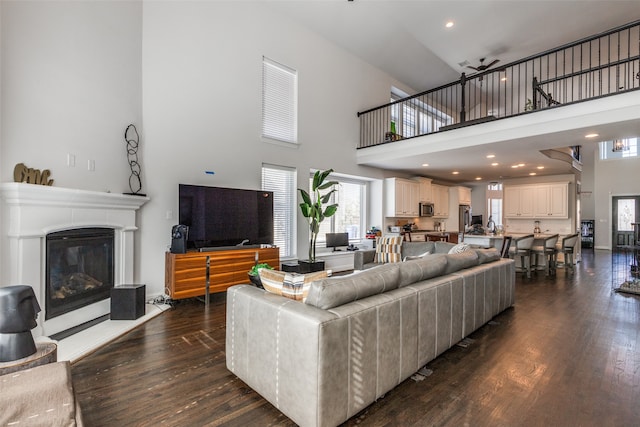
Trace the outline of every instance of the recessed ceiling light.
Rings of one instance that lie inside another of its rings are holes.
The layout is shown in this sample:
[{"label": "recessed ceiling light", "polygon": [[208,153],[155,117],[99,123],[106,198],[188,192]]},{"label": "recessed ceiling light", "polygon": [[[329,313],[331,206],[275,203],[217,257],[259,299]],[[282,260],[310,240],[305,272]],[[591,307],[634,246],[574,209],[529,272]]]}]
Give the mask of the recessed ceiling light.
[{"label": "recessed ceiling light", "polygon": [[459,174],[459,171],[454,171],[451,173],[455,175]]},{"label": "recessed ceiling light", "polygon": [[512,165],[511,168],[517,168],[520,166],[518,165]]},{"label": "recessed ceiling light", "polygon": [[430,165],[427,163],[423,163],[422,165],[423,167],[427,167]]},{"label": "recessed ceiling light", "polygon": [[541,170],[545,168],[544,166],[537,166],[537,169]]},{"label": "recessed ceiling light", "polygon": [[591,133],[586,135],[585,134],[585,138],[594,138],[599,136],[599,134],[595,133]]},{"label": "recessed ceiling light", "polygon": [[476,177],[475,180],[480,180],[483,178],[479,177]]},{"label": "recessed ceiling light", "polygon": [[506,80],[507,82],[507,77],[505,76],[501,78],[501,81],[505,82]]},{"label": "recessed ceiling light", "polygon": [[495,162],[491,163],[491,166],[497,166],[500,164],[498,162]]},{"label": "recessed ceiling light", "polygon": [[446,22],[445,26],[446,28],[450,28],[454,26],[454,22],[453,21],[450,21]]},{"label": "recessed ceiling light", "polygon": [[536,172],[532,172],[528,174],[531,176],[535,176],[536,174]]},{"label": "recessed ceiling light", "polygon": [[495,158],[495,154],[490,154],[485,157],[487,158]]},{"label": "recessed ceiling light", "polygon": [[519,167],[523,167],[526,165],[523,163],[519,163],[518,165]]}]

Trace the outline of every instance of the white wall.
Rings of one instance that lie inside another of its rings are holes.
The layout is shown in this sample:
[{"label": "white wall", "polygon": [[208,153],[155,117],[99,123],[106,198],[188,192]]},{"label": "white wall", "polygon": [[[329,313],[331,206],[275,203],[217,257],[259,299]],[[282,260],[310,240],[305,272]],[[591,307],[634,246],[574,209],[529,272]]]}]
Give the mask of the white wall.
[{"label": "white wall", "polygon": [[599,156],[596,153],[595,166],[595,180],[593,190],[593,196],[597,202],[595,204],[595,217],[594,244],[596,248],[605,249],[611,249],[612,213],[612,196],[640,195],[640,182],[638,179],[638,172],[640,169],[640,158],[612,160],[599,160]]},{"label": "white wall", "polygon": [[[388,101],[390,87],[394,82],[386,75],[308,31],[272,12],[267,4],[239,2],[148,2],[144,4],[143,65],[144,156],[146,161],[147,192],[151,199],[141,212],[142,234],[140,277],[152,292],[161,292],[164,278],[164,253],[168,247],[170,227],[177,222],[177,183],[185,183],[255,189],[261,186],[261,166],[263,162],[294,167],[298,170],[298,187],[306,186],[309,170],[332,168],[340,173],[377,178],[382,177],[382,171],[356,165],[355,154],[359,136],[359,125],[356,112]],[[299,80],[299,146],[293,148],[261,141],[262,55],[298,70]],[[298,220],[298,256],[304,258],[307,251],[307,226],[300,214]],[[216,175],[206,175],[204,170],[212,170]]]},{"label": "white wall", "polygon": [[[142,4],[138,1],[98,2],[56,1],[2,1],[2,72],[2,122],[0,150],[0,177],[3,182],[13,181],[13,168],[19,162],[41,170],[50,169],[56,186],[73,188],[122,192],[128,191],[129,170],[123,137],[124,130],[129,123],[141,124],[141,28]],[[75,155],[75,167],[67,167],[67,154]],[[88,160],[95,160],[95,172],[88,171]]]}]

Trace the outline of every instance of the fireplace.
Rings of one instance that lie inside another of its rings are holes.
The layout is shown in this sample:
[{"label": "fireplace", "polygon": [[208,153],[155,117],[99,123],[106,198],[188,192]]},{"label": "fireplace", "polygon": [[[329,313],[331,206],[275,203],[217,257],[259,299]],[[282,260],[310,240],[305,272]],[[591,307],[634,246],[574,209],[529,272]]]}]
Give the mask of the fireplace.
[{"label": "fireplace", "polygon": [[49,233],[46,237],[45,301],[46,299],[45,319],[47,320],[110,297],[110,289],[114,286],[114,230],[109,228],[81,228]]},{"label": "fireplace", "polygon": [[[136,221],[136,211],[150,199],[146,197],[21,183],[1,183],[0,187],[1,211],[0,285],[21,284],[32,286],[43,311],[37,318],[38,326],[32,330],[34,337],[55,335],[110,315],[110,290],[112,286],[134,283],[134,235],[137,230]],[[58,274],[63,268],[55,265],[49,252],[57,248],[67,259],[65,269],[66,279],[60,279]],[[81,250],[78,242],[72,243],[76,238],[94,248]],[[107,258],[108,267],[96,265],[98,258]],[[97,299],[92,302],[78,300],[86,297]],[[102,231],[109,233],[111,237],[99,237]],[[51,294],[48,286],[61,293]],[[63,308],[57,307],[58,303],[63,303]],[[87,292],[76,292],[84,288]]]}]

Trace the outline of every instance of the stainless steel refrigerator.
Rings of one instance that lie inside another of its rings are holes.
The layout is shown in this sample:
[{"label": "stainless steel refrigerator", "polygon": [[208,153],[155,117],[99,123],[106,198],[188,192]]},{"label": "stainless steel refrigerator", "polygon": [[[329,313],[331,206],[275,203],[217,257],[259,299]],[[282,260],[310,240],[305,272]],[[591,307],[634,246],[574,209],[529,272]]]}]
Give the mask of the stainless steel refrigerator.
[{"label": "stainless steel refrigerator", "polygon": [[467,205],[459,205],[459,222],[458,220],[459,228],[458,232],[464,233],[468,228],[471,224],[472,217],[472,213],[471,206]]}]

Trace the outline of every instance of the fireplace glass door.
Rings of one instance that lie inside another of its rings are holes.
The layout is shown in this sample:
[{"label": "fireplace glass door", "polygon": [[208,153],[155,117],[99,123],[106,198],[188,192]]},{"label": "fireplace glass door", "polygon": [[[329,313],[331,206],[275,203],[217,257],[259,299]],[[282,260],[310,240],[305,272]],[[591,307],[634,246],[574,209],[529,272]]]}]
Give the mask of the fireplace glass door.
[{"label": "fireplace glass door", "polygon": [[46,236],[46,298],[45,319],[50,319],[104,299],[109,298],[111,289],[114,285],[114,230],[109,228],[81,228],[51,233]]}]

